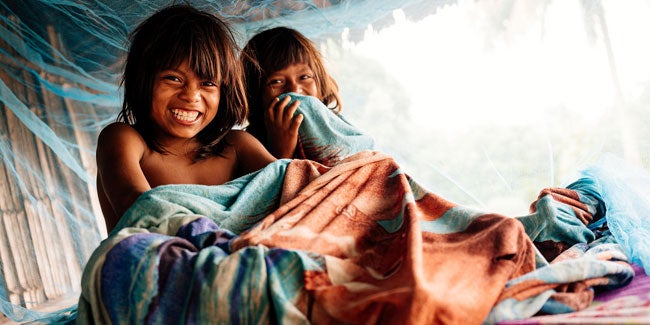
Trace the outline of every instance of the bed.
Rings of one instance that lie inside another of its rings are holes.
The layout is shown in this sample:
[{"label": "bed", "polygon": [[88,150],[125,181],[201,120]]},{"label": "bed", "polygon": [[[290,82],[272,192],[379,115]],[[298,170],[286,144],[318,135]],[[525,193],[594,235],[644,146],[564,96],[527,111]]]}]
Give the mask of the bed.
[{"label": "bed", "polygon": [[92,255],[83,272],[81,294],[76,315],[76,323],[162,323],[183,321],[189,323],[304,323],[327,324],[353,323],[420,324],[442,323],[463,324],[495,323],[512,324],[578,323],[646,323],[650,321],[650,283],[645,273],[648,251],[643,242],[648,230],[642,211],[630,211],[629,200],[634,200],[635,188],[627,179],[620,179],[622,168],[612,169],[603,164],[583,171],[575,181],[562,188],[545,189],[531,206],[530,215],[512,216],[464,207],[431,192],[417,184],[417,175],[407,175],[394,158],[377,150],[371,138],[322,106],[316,99],[293,95],[294,100],[299,98],[305,119],[300,131],[301,150],[327,159],[280,160],[259,171],[219,186],[171,185],[154,188],[141,196]]}]

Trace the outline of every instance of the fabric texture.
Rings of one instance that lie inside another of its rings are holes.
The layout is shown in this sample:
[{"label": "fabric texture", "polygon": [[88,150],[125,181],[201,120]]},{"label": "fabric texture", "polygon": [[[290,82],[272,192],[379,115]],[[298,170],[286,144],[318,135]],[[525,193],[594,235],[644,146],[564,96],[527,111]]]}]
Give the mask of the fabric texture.
[{"label": "fabric texture", "polygon": [[102,323],[162,323],[166,322],[213,323],[384,323],[388,324],[421,323],[475,324],[527,318],[538,314],[560,314],[584,309],[592,303],[595,289],[606,290],[627,285],[635,275],[624,250],[606,227],[607,208],[597,174],[585,175],[566,187],[543,189],[526,216],[512,217],[463,207],[423,188],[388,155],[373,150],[374,142],[344,119],[325,108],[318,100],[304,97],[299,112],[306,115],[300,133],[303,149],[322,161],[281,159],[261,170],[219,186],[185,185],[159,186],[143,194],[125,214],[111,234],[94,252],[84,270],[77,322],[81,324]]},{"label": "fabric texture", "polygon": [[[390,157],[377,152],[365,151],[347,158],[333,168],[306,160],[281,160],[260,171],[222,186],[173,185],[157,187],[141,196],[91,258],[85,270],[78,319],[79,323],[153,323],[172,320],[225,323],[239,322],[320,323],[446,323],[471,324],[529,317],[539,312],[561,313],[585,308],[593,299],[592,286],[620,286],[630,281],[634,274],[619,246],[602,236],[600,241],[576,244],[562,255],[560,260],[539,268],[540,253],[527,232],[536,232],[515,218],[465,208],[420,188]],[[581,241],[584,233],[565,226],[562,217],[535,223]],[[545,218],[538,214],[530,214],[528,219]]]},{"label": "fabric texture", "polygon": [[289,93],[278,96],[283,99],[286,95],[291,97],[290,104],[299,99],[300,105],[294,114],[303,114],[303,120],[299,129],[299,139],[294,158],[312,160],[327,166],[334,166],[346,157],[363,150],[377,150],[374,139],[353,125],[341,114],[335,113],[324,105],[317,97],[301,95],[296,93]]}]

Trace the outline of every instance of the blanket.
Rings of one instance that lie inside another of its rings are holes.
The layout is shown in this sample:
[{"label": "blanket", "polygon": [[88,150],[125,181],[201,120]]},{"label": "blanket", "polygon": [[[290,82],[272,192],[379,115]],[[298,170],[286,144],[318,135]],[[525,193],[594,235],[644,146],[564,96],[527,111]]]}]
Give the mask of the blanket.
[{"label": "blanket", "polygon": [[527,215],[514,217],[467,208],[426,190],[402,170],[396,160],[376,150],[374,141],[338,114],[334,114],[315,98],[291,94],[293,100],[301,100],[298,112],[305,116],[299,132],[298,157],[306,159],[280,160],[259,171],[218,186],[182,185],[159,186],[141,195],[91,257],[84,270],[77,319],[79,324],[106,323],[309,323],[322,324],[387,323],[422,323],[469,324],[505,322],[537,315],[566,313],[584,309],[594,298],[594,292],[625,286],[635,276],[628,257],[646,266],[648,249],[638,243],[646,237],[641,215],[644,205],[637,205],[638,213],[629,213],[627,206],[644,201],[619,188],[631,182],[608,171],[590,170],[565,187],[543,189]]},{"label": "blanket", "polygon": [[313,160],[327,166],[334,166],[347,157],[363,150],[377,150],[374,139],[351,123],[341,114],[334,113],[315,97],[302,95],[294,93],[280,95],[280,99],[286,96],[292,97],[290,103],[300,100],[300,104],[295,113],[303,115],[303,120],[298,131],[298,142],[293,158]]},{"label": "blanket", "polygon": [[527,325],[550,324],[566,324],[570,323],[577,324],[650,324],[650,278],[645,273],[642,267],[633,264],[635,275],[634,279],[627,285],[620,288],[597,293],[593,303],[589,307],[585,309],[567,314],[555,314],[533,317],[522,320],[513,320],[500,322],[500,324],[507,325]]},{"label": "blanket", "polygon": [[[101,323],[304,323],[327,324],[379,323],[394,324],[417,323],[474,324],[529,317],[539,313],[567,312],[584,308],[593,300],[593,288],[612,288],[627,284],[635,274],[622,250],[607,231],[599,232],[588,228],[597,219],[600,200],[587,181],[578,181],[568,192],[550,190],[540,197],[530,215],[514,218],[460,206],[422,188],[390,157],[377,151],[361,151],[330,167],[308,160],[280,160],[255,173],[220,186],[172,185],[157,187],[143,194],[122,218],[113,232],[98,247],[84,269],[77,321],[82,324]],[[557,255],[551,262],[543,256]]]}]

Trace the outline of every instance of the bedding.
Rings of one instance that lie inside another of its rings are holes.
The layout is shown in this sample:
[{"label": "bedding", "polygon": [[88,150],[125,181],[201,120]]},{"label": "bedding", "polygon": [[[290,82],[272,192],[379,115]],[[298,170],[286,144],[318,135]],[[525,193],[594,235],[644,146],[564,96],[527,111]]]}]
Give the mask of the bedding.
[{"label": "bedding", "polygon": [[583,310],[565,314],[561,314],[538,316],[519,320],[503,321],[499,324],[506,325],[566,324],[650,324],[650,279],[640,265],[633,264],[635,275],[633,280],[626,286],[615,289],[602,291],[596,294],[593,303],[588,307]]},{"label": "bedding", "polygon": [[[607,226],[607,201],[597,175],[583,175],[565,188],[544,190],[527,215],[514,217],[464,207],[424,189],[389,156],[373,149],[372,139],[355,130],[349,123],[321,107],[318,118],[342,125],[344,131],[323,142],[310,147],[327,149],[325,163],[305,159],[280,160],[261,170],[219,186],[183,185],[159,186],[143,194],[125,214],[116,227],[94,252],[84,270],[77,319],[78,324],[107,323],[304,323],[327,324],[352,323],[446,323],[469,324],[505,322],[546,314],[563,315],[593,307],[595,291],[604,292],[627,286],[636,275],[626,247],[621,246]],[[300,137],[319,139],[320,130],[308,130]],[[309,107],[319,108],[317,103],[301,106],[302,114],[310,114]]]},{"label": "bedding", "polygon": [[280,99],[290,95],[292,103],[300,99],[300,105],[295,114],[303,114],[303,120],[299,129],[298,142],[294,158],[312,160],[327,166],[334,166],[346,157],[363,150],[373,150],[377,149],[374,139],[353,125],[341,114],[334,113],[315,97],[302,95],[295,93],[290,93],[279,96]]},{"label": "bedding", "polygon": [[[479,323],[532,316],[539,311],[563,312],[586,307],[593,297],[592,286],[616,287],[627,283],[635,274],[618,245],[605,236],[588,244],[575,244],[562,261],[538,267],[544,261],[520,221],[514,218],[466,209],[422,189],[389,157],[376,152],[362,152],[331,168],[307,160],[279,161],[256,173],[221,186],[174,185],[158,187],[144,194],[121,220],[116,230],[103,242],[90,259],[84,272],[78,319],[82,323],[155,323],[182,319],[188,322],[258,323],[267,321],[283,323],[362,323],[378,320],[387,323]],[[538,220],[537,226],[565,231],[573,240],[582,241],[587,231],[577,232],[539,212],[525,217]],[[559,204],[563,214],[572,210]]]}]

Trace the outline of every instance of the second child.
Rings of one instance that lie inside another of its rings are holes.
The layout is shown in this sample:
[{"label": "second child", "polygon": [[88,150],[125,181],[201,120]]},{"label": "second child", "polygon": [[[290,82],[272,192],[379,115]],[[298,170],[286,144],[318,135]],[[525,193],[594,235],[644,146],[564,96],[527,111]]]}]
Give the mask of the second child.
[{"label": "second child", "polygon": [[243,49],[241,57],[244,69],[249,110],[247,131],[257,138],[277,158],[298,158],[318,160],[313,157],[302,157],[296,151],[298,143],[298,130],[303,120],[303,116],[295,113],[300,104],[299,100],[293,101],[289,96],[279,99],[280,94],[293,93],[316,97],[327,107],[337,114],[343,109],[337,83],[327,72],[321,54],[310,40],[298,31],[287,27],[277,27],[260,32],[252,37]]}]

